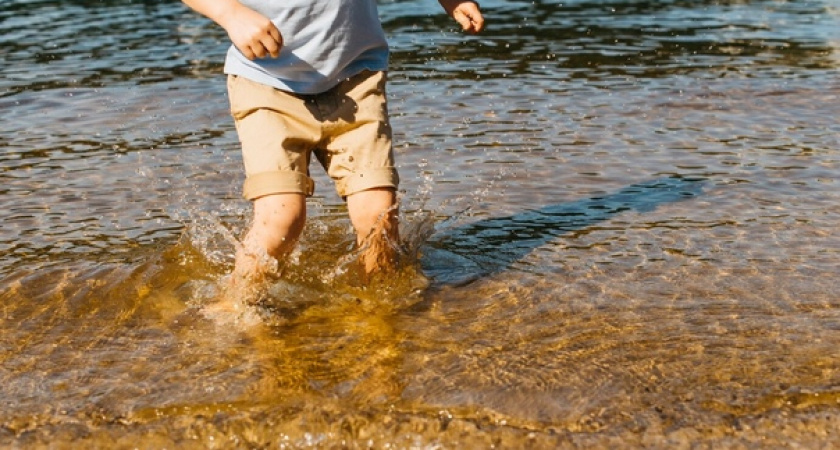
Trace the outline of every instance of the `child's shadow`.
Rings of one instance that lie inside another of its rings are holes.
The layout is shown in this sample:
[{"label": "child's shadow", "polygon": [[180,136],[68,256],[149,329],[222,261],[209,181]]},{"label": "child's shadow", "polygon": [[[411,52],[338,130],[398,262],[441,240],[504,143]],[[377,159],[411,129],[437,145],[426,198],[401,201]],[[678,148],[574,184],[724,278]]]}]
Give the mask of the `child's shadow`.
[{"label": "child's shadow", "polygon": [[504,217],[493,217],[443,231],[429,240],[422,250],[421,266],[434,285],[464,285],[504,270],[513,263],[555,238],[605,221],[622,212],[632,210],[643,212],[652,211],[660,205],[692,198],[702,193],[704,179],[673,176],[631,185],[612,193],[568,203],[554,204]]}]

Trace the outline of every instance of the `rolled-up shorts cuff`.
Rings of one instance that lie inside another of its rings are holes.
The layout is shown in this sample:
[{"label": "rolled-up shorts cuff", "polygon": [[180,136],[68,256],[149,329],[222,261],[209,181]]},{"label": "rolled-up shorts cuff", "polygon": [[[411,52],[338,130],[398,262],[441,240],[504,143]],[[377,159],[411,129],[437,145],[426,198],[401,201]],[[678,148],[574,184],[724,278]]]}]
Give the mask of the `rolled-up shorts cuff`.
[{"label": "rolled-up shorts cuff", "polygon": [[271,194],[294,193],[302,194],[308,197],[313,195],[314,191],[314,181],[306,175],[295,171],[274,171],[270,172],[264,172],[248,175],[244,182],[243,195],[246,199],[251,200]]},{"label": "rolled-up shorts cuff", "polygon": [[399,184],[399,177],[396,168],[392,167],[385,167],[368,170],[363,172],[353,173],[341,179],[336,181],[336,191],[342,197],[346,197],[355,193],[376,188],[391,188],[396,190]]}]

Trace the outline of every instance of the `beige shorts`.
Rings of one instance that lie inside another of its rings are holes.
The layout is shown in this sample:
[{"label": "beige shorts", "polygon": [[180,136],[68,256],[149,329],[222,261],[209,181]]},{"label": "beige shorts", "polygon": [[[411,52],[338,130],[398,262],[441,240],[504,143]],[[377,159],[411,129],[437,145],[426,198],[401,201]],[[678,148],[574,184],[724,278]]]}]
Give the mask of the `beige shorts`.
[{"label": "beige shorts", "polygon": [[228,77],[228,87],[231,109],[241,144],[246,176],[243,192],[244,197],[251,200],[271,194],[288,193],[299,193],[311,196],[314,192],[314,183],[308,172],[311,155],[315,156],[335,183],[336,190],[342,198],[354,193],[375,188],[397,188],[399,180],[394,164],[390,126],[387,115],[384,72],[365,71],[344,81],[329,91],[321,94],[302,95],[286,92],[234,75]]}]

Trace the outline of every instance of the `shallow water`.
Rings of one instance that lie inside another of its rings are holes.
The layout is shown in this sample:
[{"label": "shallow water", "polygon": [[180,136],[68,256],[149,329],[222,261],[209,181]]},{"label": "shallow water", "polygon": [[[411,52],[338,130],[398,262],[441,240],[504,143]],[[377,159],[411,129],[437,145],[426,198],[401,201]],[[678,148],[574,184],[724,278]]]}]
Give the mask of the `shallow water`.
[{"label": "shallow water", "polygon": [[380,10],[393,47],[389,94],[402,180],[402,222],[412,255],[400,277],[375,289],[358,289],[344,271],[353,240],[344,207],[324,175],[316,170],[317,194],[309,203],[311,222],[286,274],[289,282],[275,285],[256,326],[218,327],[200,313],[230,265],[235,240],[247,224],[248,204],[239,198],[241,166],[220,72],[225,48],[223,32],[173,1],[5,1],[0,9],[0,150],[0,362],[0,445],[9,447],[382,448],[716,447],[722,448],[796,447],[827,448],[840,445],[840,271],[840,121],[840,11],[835,1],[482,1],[490,26],[482,36],[463,38],[432,1],[382,2]]}]

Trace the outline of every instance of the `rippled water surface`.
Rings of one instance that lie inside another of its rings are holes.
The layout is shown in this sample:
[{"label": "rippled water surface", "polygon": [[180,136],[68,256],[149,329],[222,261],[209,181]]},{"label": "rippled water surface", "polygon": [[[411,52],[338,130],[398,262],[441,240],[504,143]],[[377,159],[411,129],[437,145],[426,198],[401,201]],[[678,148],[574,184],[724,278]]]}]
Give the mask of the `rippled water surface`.
[{"label": "rippled water surface", "polygon": [[106,448],[455,448],[672,447],[757,448],[840,446],[840,90],[840,5],[832,0],[482,1],[489,27],[481,36],[461,36],[432,0],[382,2],[379,9],[392,45],[389,97],[400,169],[403,234],[414,251],[399,278],[362,290],[344,274],[353,239],[346,211],[325,175],[314,169],[318,191],[309,203],[310,223],[283,281],[272,287],[257,326],[219,326],[201,314],[230,265],[235,242],[247,225],[250,205],[240,198],[241,163],[221,75],[225,33],[175,1],[5,0],[0,7],[0,212],[0,445],[5,447]]}]

